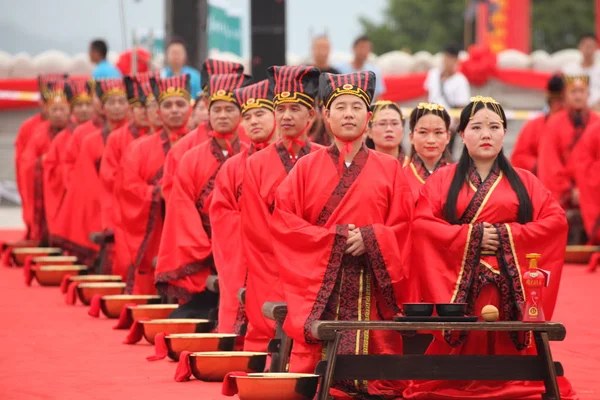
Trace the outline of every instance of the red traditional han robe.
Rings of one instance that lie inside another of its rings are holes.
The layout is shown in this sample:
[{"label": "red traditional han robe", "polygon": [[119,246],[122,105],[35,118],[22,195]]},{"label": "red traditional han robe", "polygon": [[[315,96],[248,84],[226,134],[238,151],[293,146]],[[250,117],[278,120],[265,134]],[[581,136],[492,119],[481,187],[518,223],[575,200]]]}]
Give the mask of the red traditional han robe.
[{"label": "red traditional han robe", "polygon": [[[278,189],[271,225],[275,241],[274,248],[284,295],[289,310],[283,328],[294,340],[289,370],[295,372],[311,372],[323,357],[322,345],[310,334],[312,323],[319,320],[369,320],[392,319],[399,311],[399,305],[408,299],[408,250],[410,246],[410,228],[414,207],[414,201],[401,165],[391,157],[362,147],[349,167],[344,167],[340,177],[339,149],[334,145],[301,159]],[[348,332],[343,333],[338,354],[400,354],[402,350],[402,336],[396,332]],[[357,257],[345,254],[349,223],[360,229],[367,253]],[[335,387],[348,393],[363,392],[382,394],[377,381],[369,382],[336,382]]]},{"label": "red traditional han robe", "polygon": [[573,163],[578,162],[571,157],[572,151],[578,141],[594,122],[599,121],[600,117],[594,111],[588,111],[585,121],[585,126],[575,129],[569,110],[562,110],[549,118],[546,125],[547,130],[541,137],[539,153],[538,176],[542,182],[566,210],[575,206],[572,202],[571,194],[574,186]]},{"label": "red traditional han robe", "polygon": [[82,124],[75,128],[71,137],[67,143],[63,158],[64,162],[64,171],[63,171],[65,183],[65,187],[68,189],[70,185],[72,173],[80,151],[83,140],[87,135],[102,128],[104,125],[103,121],[99,118],[92,118],[92,119]]},{"label": "red traditional han robe", "polygon": [[[270,146],[249,158],[246,167],[243,183],[244,195],[241,199],[242,219],[242,247],[248,270],[248,275],[246,285],[246,301],[245,310],[247,314],[248,323],[244,346],[244,350],[255,351],[265,351],[270,339],[274,338],[275,330],[274,322],[264,317],[262,313],[262,307],[265,301],[283,301],[283,295],[281,287],[278,281],[278,269],[273,252],[273,243],[274,239],[269,227],[275,201],[275,194],[278,187],[292,169],[294,165],[289,153],[283,142],[279,142]],[[305,146],[299,152],[298,159],[324,147],[307,141]]]},{"label": "red traditional han robe", "polygon": [[574,171],[575,171],[575,177],[580,197],[580,206],[583,220],[588,239],[590,244],[600,244],[600,135],[600,124],[598,123],[589,129],[579,142],[573,152],[573,159],[576,160]]},{"label": "red traditional han robe", "polygon": [[20,127],[14,144],[15,146],[15,170],[17,187],[20,193],[22,192],[21,166],[20,160],[21,156],[33,134],[41,124],[50,124],[45,118],[42,113],[38,113],[25,120]]},{"label": "red traditional han robe", "polygon": [[52,142],[60,130],[50,127],[49,123],[39,125],[33,135],[28,142],[25,149],[20,156],[20,169],[21,181],[20,186],[24,221],[28,229],[29,239],[33,240],[44,241],[48,240],[48,229],[46,221],[46,216],[44,204],[44,189],[43,184],[44,180],[43,163],[43,158],[48,151]]},{"label": "red traditional han robe", "polygon": [[[100,165],[104,149],[110,133],[109,126],[105,125],[104,127],[88,134],[83,138],[80,151],[70,177],[70,183],[67,188],[67,192],[56,218],[57,222],[57,230],[51,241],[56,244],[74,254],[87,265],[92,265],[99,246],[89,240],[90,234],[101,230],[101,203],[106,200],[103,196],[99,174]],[[73,137],[71,145],[78,138]]]},{"label": "red traditional han robe", "polygon": [[117,197],[120,207],[120,225],[123,230],[129,258],[131,262],[127,269],[126,281],[127,285],[126,292],[135,294],[155,294],[153,260],[158,253],[163,224],[164,214],[163,209],[164,205],[161,193],[161,182],[165,160],[171,148],[171,144],[165,130],[161,131],[134,141],[127,149],[122,164],[122,183],[120,183]]},{"label": "red traditional han robe", "polygon": [[150,128],[144,127],[139,128],[133,123],[129,123],[114,131],[109,137],[103,155],[100,170],[100,179],[102,186],[103,198],[107,200],[102,202],[101,225],[103,231],[111,231],[114,236],[114,242],[110,247],[110,254],[103,269],[112,273],[121,275],[125,279],[127,275],[127,270],[132,261],[125,242],[124,233],[120,221],[120,205],[117,198],[117,189],[116,181],[121,182],[121,164],[124,153],[131,142],[147,134]]},{"label": "red traditional han robe", "polygon": [[72,122],[68,127],[57,134],[43,160],[43,171],[44,179],[43,184],[45,211],[49,234],[54,234],[56,230],[56,220],[57,214],[66,193],[65,180],[64,176],[65,170],[64,157],[66,148],[77,125]]},{"label": "red traditional han robe", "polygon": [[218,332],[240,334],[240,329],[247,321],[244,308],[238,300],[238,291],[245,286],[247,269],[242,250],[241,214],[240,199],[242,195],[242,184],[248,157],[254,153],[254,145],[225,162],[216,177],[209,213],[212,233],[212,249],[215,266],[219,277],[219,303]]},{"label": "red traditional han robe", "polygon": [[542,115],[526,122],[522,128],[519,134],[511,155],[511,164],[515,167],[525,169],[537,175],[538,154],[541,136],[546,129],[546,122],[550,116],[547,115]]},{"label": "red traditional han robe", "polygon": [[[423,301],[435,303],[461,302],[468,303],[468,314],[479,316],[484,305],[493,304],[500,312],[500,320],[520,320],[525,299],[522,283],[522,274],[528,269],[527,253],[541,253],[540,268],[550,272],[550,281],[543,294],[543,306],[546,319],[551,320],[557,296],[564,259],[567,231],[565,213],[549,191],[530,172],[520,169],[516,170],[530,196],[533,207],[533,221],[524,225],[517,222],[518,199],[508,180],[497,166],[483,182],[473,168],[469,174],[469,181],[459,193],[457,204],[459,224],[451,225],[443,219],[443,209],[456,166],[449,166],[431,176],[424,187],[418,200],[412,232],[413,238],[411,275],[419,279]],[[538,395],[545,391],[543,382],[451,381],[423,381],[403,391],[406,399],[510,399]],[[426,354],[483,354],[518,355],[535,354],[535,347],[528,341],[531,337],[508,332],[471,332],[467,335],[457,332],[447,332],[436,336]],[[483,221],[495,225],[499,234],[500,248],[493,256],[482,252]],[[567,380],[561,380],[563,399],[571,398],[572,394]]]},{"label": "red traditional han robe", "polygon": [[[423,162],[417,154],[414,154],[411,161],[404,166],[404,172],[412,192],[414,201],[418,200],[421,190],[427,180],[432,173],[428,171]],[[434,172],[448,164],[445,157],[443,155],[435,167],[433,172]]]},{"label": "red traditional han robe", "polygon": [[[204,291],[206,279],[214,270],[211,239],[212,234],[209,213],[211,198],[215,183],[215,178],[227,158],[216,139],[212,139],[192,149],[184,155],[178,168],[171,194],[167,202],[165,225],[161,240],[155,279],[157,288],[161,293],[177,299],[181,302],[188,302],[193,295]],[[231,144],[235,155],[247,146],[237,139]]]}]

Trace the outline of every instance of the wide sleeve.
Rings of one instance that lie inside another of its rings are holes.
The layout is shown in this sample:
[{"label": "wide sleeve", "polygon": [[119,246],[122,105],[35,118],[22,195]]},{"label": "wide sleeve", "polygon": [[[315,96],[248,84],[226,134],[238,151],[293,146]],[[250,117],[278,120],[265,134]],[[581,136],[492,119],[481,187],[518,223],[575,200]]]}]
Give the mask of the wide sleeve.
[{"label": "wide sleeve", "polygon": [[113,208],[114,206],[114,192],[115,184],[121,165],[121,159],[122,151],[119,140],[121,130],[113,133],[109,136],[105,150],[104,150],[100,166],[99,175],[103,197],[101,216],[103,229],[109,229],[114,228]]},{"label": "wide sleeve", "polygon": [[510,248],[505,251],[510,256],[516,257],[516,263],[520,268],[522,274],[528,269],[527,253],[539,253],[542,257],[539,262],[540,268],[550,272],[549,285],[544,292],[544,312],[547,319],[552,317],[553,312],[557,297],[564,261],[567,240],[568,226],[564,211],[548,190],[532,175],[528,173],[520,175],[528,188],[534,210],[533,221],[526,224],[520,224],[516,222],[500,224],[496,225],[499,231],[501,242]]},{"label": "wide sleeve", "polygon": [[71,136],[66,145],[64,154],[63,159],[64,165],[63,176],[65,188],[68,189],[72,180],[71,180],[77,159],[80,152],[81,146],[83,139],[83,135],[80,131],[76,130]]},{"label": "wide sleeve", "polygon": [[210,269],[212,265],[212,251],[211,242],[203,226],[200,213],[196,205],[202,183],[198,175],[198,152],[192,151],[185,154],[180,163],[166,208],[166,216],[162,234],[155,277],[157,288],[163,293],[172,295],[180,299],[188,299],[192,294],[202,292],[205,288],[206,277],[210,274]]},{"label": "wide sleeve", "polygon": [[564,155],[560,145],[561,143],[561,136],[563,136],[565,127],[560,120],[552,119],[546,124],[547,128],[543,135],[543,138],[540,144],[539,153],[538,176],[542,183],[549,189],[552,194],[563,206],[569,202],[570,198],[571,178],[568,173],[567,168],[563,160]]},{"label": "wide sleeve", "polygon": [[418,298],[418,288],[409,286],[409,254],[411,247],[411,237],[410,232],[414,209],[414,202],[411,189],[400,164],[396,162],[394,163],[396,170],[394,176],[393,188],[390,194],[389,203],[390,207],[385,221],[360,228],[364,243],[367,250],[367,256],[370,267],[377,281],[377,285],[385,301],[387,308],[395,313],[399,311],[398,304],[406,302],[413,297]]},{"label": "wide sleeve", "polygon": [[179,160],[177,156],[179,153],[178,148],[176,143],[168,154],[167,154],[164,166],[164,170],[162,180],[162,188],[164,199],[168,202],[172,190],[177,169]]},{"label": "wide sleeve", "polygon": [[32,239],[41,239],[41,223],[40,219],[43,208],[43,167],[42,163],[43,147],[47,133],[46,129],[38,129],[27,144],[20,157],[21,191],[23,217],[26,224],[30,230],[29,234]]},{"label": "wide sleeve", "polygon": [[53,140],[48,151],[44,157],[42,162],[43,166],[44,183],[43,183],[45,211],[49,223],[55,217],[65,192],[63,172],[64,166],[61,157],[64,150],[63,147],[71,134],[70,130],[63,130]]},{"label": "wide sleeve", "polygon": [[444,185],[444,179],[451,179],[448,174],[443,174],[439,171],[430,177],[422,189],[415,211],[415,215],[412,230],[412,244],[410,256],[410,262],[411,280],[416,280],[419,284],[421,299],[426,302],[441,303],[450,302],[456,285],[458,275],[467,257],[478,257],[483,233],[483,224],[475,224],[453,225],[443,219],[443,206],[448,184]]},{"label": "wide sleeve", "polygon": [[523,127],[519,134],[511,155],[511,164],[515,167],[521,168],[533,172],[537,161],[537,150],[538,144],[535,139],[536,120],[529,120]]},{"label": "wide sleeve", "polygon": [[330,294],[320,290],[324,286],[332,290],[342,263],[348,235],[348,224],[326,227],[316,226],[303,218],[304,198],[317,195],[313,193],[304,193],[304,177],[301,173],[302,169],[297,165],[279,187],[277,191],[274,211],[271,220],[271,229],[273,233],[273,248],[279,269],[280,278],[288,309],[285,325],[286,332],[294,339],[308,342],[312,340],[309,332],[304,328],[321,318]]},{"label": "wide sleeve", "polygon": [[573,152],[573,159],[577,161],[574,168],[576,182],[579,190],[581,212],[587,234],[591,243],[600,242],[599,232],[593,232],[598,226],[600,215],[600,174],[597,172],[600,171],[600,136],[597,129],[590,129],[581,139],[578,143]]},{"label": "wide sleeve", "polygon": [[[219,316],[219,332],[233,332],[239,303],[237,296],[238,290],[245,286],[246,272],[246,267],[240,245],[242,241],[241,226],[241,213],[237,198],[239,188],[235,179],[235,170],[232,166],[232,160],[228,160],[217,174],[209,211],[212,230],[212,250],[216,269],[219,276],[220,297]],[[239,165],[233,164],[234,167],[241,168]]]}]

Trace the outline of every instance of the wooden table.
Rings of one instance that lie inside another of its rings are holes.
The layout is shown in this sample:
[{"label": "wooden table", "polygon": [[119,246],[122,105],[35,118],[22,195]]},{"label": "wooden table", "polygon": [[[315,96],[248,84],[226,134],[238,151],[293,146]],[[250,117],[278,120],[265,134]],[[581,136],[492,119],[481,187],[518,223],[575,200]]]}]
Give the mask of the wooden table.
[{"label": "wooden table", "polygon": [[[531,323],[500,321],[496,322],[462,322],[458,323],[436,322],[351,321],[317,321],[311,326],[312,336],[326,343],[326,360],[320,361],[316,368],[316,373],[322,376],[318,399],[326,400],[333,380],[501,380],[544,381],[546,393],[542,395],[542,400],[561,400],[557,382],[557,376],[563,376],[564,372],[561,364],[553,361],[548,341],[563,341],[566,335],[566,329],[562,324],[550,322],[544,323]],[[463,355],[337,355],[341,332],[363,330],[424,331],[446,330],[463,331],[532,331],[537,351],[537,356]]]}]

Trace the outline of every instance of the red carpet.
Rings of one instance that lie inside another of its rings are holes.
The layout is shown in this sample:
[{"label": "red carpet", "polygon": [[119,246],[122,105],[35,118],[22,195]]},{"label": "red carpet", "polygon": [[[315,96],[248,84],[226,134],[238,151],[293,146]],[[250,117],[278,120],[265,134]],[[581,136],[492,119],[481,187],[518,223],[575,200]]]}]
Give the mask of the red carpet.
[{"label": "red carpet", "polygon": [[[87,306],[66,306],[58,288],[43,288],[34,283],[29,289],[24,286],[22,269],[1,268],[0,273],[0,341],[2,350],[0,354],[0,399],[7,400],[47,399],[130,400],[158,398],[206,400],[226,398],[220,395],[220,384],[195,381],[177,383],[173,380],[176,364],[169,361],[148,362],[144,358],[153,353],[153,347],[147,344],[127,345],[121,344],[127,332],[112,330],[116,320],[94,319],[87,315]],[[553,344],[554,359],[563,362],[566,373],[582,399],[600,400],[600,350],[598,339],[600,320],[594,313],[600,287],[600,274],[586,274],[583,267],[569,266],[565,270],[555,320],[565,323],[568,332],[566,342]],[[4,233],[0,231],[0,239],[9,239]]]}]

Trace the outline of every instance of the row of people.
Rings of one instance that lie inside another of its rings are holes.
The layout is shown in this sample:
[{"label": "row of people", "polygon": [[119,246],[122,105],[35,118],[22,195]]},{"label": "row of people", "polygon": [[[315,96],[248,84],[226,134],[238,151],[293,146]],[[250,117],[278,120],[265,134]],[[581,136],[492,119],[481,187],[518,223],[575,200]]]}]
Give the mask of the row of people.
[{"label": "row of people", "polygon": [[[552,278],[543,303],[545,315],[551,319],[557,296],[567,234],[565,215],[559,204],[531,172],[513,168],[502,152],[507,122],[502,106],[490,98],[476,96],[463,110],[457,127],[465,148],[458,164],[446,165],[450,117],[440,104],[421,104],[412,111],[409,120],[412,147],[410,159],[398,150],[402,113],[394,103],[378,102],[371,108],[376,79],[372,71],[339,75],[324,73],[313,67],[274,66],[268,69],[269,80],[251,84],[239,64],[207,60],[202,71],[209,120],[191,132],[186,129],[191,112],[189,79],[185,76],[171,78],[143,77],[98,82],[96,89],[104,119],[100,128],[86,134],[56,215],[70,215],[68,222],[59,221],[48,237],[82,258],[81,246],[95,254],[85,232],[74,229],[95,218],[101,220],[96,226],[114,234],[111,262],[103,268],[126,278],[129,293],[144,294],[158,292],[181,303],[173,317],[205,317],[220,299],[218,331],[241,333],[246,324],[245,350],[264,350],[275,333],[273,324],[262,315],[262,305],[269,301],[286,301],[289,310],[284,329],[294,341],[289,370],[312,372],[324,351],[309,331],[315,320],[376,320],[393,318],[404,302],[467,302],[469,314],[479,315],[483,305],[496,305],[503,320],[521,320],[524,297],[521,275],[526,253],[540,252]],[[425,398],[434,392],[441,396],[460,398],[472,395],[506,399],[542,393],[543,384],[450,382],[355,382],[336,382],[335,395],[393,394],[411,398]],[[468,337],[438,336],[427,351],[431,354],[530,354],[536,351],[526,339],[503,331],[491,335],[472,333]],[[403,337],[392,332],[355,332],[342,335],[340,354],[401,353]],[[306,139],[316,115],[316,100],[321,101],[323,121],[333,136],[333,145],[325,148]],[[220,298],[206,289],[206,277],[216,272],[219,276]],[[125,101],[129,93],[131,120],[116,111]],[[561,387],[564,399],[574,396],[566,380]],[[246,286],[246,304],[238,303],[237,292]],[[369,150],[364,141],[367,131],[377,151]],[[33,197],[34,207],[44,207],[45,197]],[[47,86],[59,93],[59,80]],[[163,128],[147,123],[156,119]]]}]

